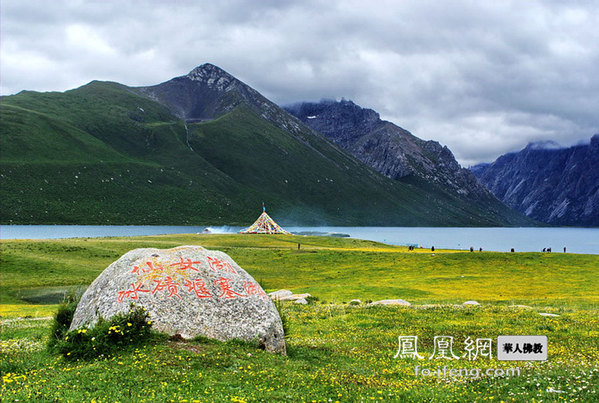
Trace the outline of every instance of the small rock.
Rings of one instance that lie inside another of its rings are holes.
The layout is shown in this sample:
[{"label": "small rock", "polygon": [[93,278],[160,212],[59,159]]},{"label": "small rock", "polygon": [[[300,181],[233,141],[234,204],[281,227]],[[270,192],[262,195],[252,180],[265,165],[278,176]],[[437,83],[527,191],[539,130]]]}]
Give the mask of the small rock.
[{"label": "small rock", "polygon": [[295,301],[296,304],[301,304],[305,305],[308,304],[307,300],[303,298],[300,298],[296,300]]},{"label": "small rock", "polygon": [[387,300],[382,300],[373,302],[368,305],[396,305],[409,306],[412,304],[402,299],[389,299]]},{"label": "small rock", "polygon": [[[306,299],[312,296],[308,293],[303,293],[305,294],[293,294],[274,298],[272,299],[276,299],[280,301],[296,301],[299,299]],[[282,290],[285,291],[287,290]]]},{"label": "small rock", "polygon": [[461,305],[469,305],[476,306],[480,305],[477,301],[473,300],[470,300],[465,302]]},{"label": "small rock", "polygon": [[281,300],[282,298],[291,296],[294,294],[290,291],[285,289],[282,289],[268,294],[271,298],[272,299],[277,299]]},{"label": "small rock", "polygon": [[547,317],[558,317],[561,315],[549,313],[539,313],[539,315]]}]

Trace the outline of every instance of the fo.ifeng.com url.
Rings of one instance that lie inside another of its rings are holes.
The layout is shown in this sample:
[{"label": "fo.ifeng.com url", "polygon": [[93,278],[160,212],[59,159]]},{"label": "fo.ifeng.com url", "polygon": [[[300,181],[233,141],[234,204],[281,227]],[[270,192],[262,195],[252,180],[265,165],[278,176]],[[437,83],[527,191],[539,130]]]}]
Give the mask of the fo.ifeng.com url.
[{"label": "fo.ifeng.com url", "polygon": [[468,378],[475,379],[483,377],[511,377],[520,375],[520,367],[508,368],[450,368],[446,366],[433,368],[423,368],[419,366],[415,366],[415,376],[420,377],[456,378]]}]

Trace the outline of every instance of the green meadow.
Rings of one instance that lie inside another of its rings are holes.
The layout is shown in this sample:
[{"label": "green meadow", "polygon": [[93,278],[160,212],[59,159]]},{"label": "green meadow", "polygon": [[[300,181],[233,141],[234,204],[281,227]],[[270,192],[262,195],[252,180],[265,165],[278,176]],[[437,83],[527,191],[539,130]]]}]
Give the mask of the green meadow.
[{"label": "green meadow", "polygon": [[[354,239],[321,237],[240,235],[170,235],[148,237],[47,240],[7,240],[1,242],[0,286],[2,401],[39,399],[45,401],[296,401],[562,401],[598,401],[599,384],[599,256],[555,253],[507,253],[415,250]],[[309,292],[316,298],[305,306],[284,302],[279,308],[287,327],[288,356],[267,354],[249,343],[235,342],[221,343],[205,339],[183,341],[157,337],[150,342],[90,361],[68,361],[45,350],[53,314],[64,293],[81,291],[112,262],[131,249],[142,247],[168,248],[181,245],[197,245],[225,251],[269,291],[285,288],[298,293]],[[464,354],[464,340],[505,335],[547,335],[550,344],[548,361],[498,361],[495,356],[448,360],[428,359],[434,352],[433,337],[444,335],[454,337],[454,354]],[[418,335],[418,351],[423,359],[394,358],[398,348],[398,336]],[[460,372],[461,376],[416,376],[416,366],[434,371],[446,367]],[[369,306],[369,301],[400,298],[413,303],[411,307]],[[474,299],[482,305],[467,308],[460,304]],[[351,299],[361,299],[361,304],[350,304]]]}]

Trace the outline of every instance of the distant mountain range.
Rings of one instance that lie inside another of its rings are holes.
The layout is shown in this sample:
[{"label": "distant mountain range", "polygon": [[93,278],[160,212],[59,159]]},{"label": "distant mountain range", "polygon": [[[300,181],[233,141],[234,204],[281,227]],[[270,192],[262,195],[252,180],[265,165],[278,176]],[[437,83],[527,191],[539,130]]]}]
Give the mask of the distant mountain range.
[{"label": "distant mountain range", "polygon": [[491,198],[478,197],[476,188],[462,186],[460,170],[454,167],[458,175],[442,176],[451,170],[443,165],[456,163],[447,148],[424,142],[430,162],[414,161],[412,180],[398,180],[392,175],[380,174],[237,79],[214,65],[204,64],[185,75],[154,86],[133,88],[118,83],[94,81],[82,87],[62,93],[40,93],[28,91],[0,98],[0,222],[4,224],[213,224],[248,225],[260,214],[262,202],[266,202],[270,213],[280,224],[321,225],[397,225],[416,226],[529,225],[532,221]]},{"label": "distant mountain range", "polygon": [[390,122],[381,120],[379,114],[373,110],[360,107],[351,101],[344,100],[340,101],[323,100],[317,103],[304,102],[283,107],[289,112],[297,117],[305,124],[322,134],[367,165],[389,178],[405,183],[410,183],[437,193],[443,193],[467,202],[472,208],[483,207],[497,216],[506,211],[505,206],[483,186],[477,180],[469,170],[461,167],[449,149],[435,141],[425,141],[415,136],[406,130]]},{"label": "distant mountain range", "polygon": [[552,142],[532,143],[520,151],[503,155],[491,164],[481,164],[471,167],[471,171],[499,198],[513,208],[537,220],[555,225],[576,226],[599,226],[599,133],[591,137],[590,144],[563,148]]}]

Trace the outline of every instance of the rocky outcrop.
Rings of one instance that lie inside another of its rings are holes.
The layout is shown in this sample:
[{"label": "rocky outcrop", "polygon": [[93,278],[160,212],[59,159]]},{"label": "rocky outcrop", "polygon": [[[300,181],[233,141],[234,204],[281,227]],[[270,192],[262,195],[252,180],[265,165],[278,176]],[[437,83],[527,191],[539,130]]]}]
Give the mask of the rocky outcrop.
[{"label": "rocky outcrop", "polygon": [[519,152],[505,154],[492,163],[474,166],[470,169],[489,190],[511,207],[539,221],[557,225],[580,226],[599,226],[599,134],[595,134],[588,145],[579,145],[568,148],[557,148],[553,145],[532,143]]},{"label": "rocky outcrop", "polygon": [[136,90],[168,107],[176,116],[188,122],[211,120],[228,112],[244,101],[252,103],[268,102],[267,100],[254,90],[223,70],[211,64],[205,64],[195,68],[186,75],[174,78],[166,82],[153,86],[136,88]]},{"label": "rocky outcrop", "polygon": [[205,63],[195,68],[186,75],[177,77],[157,85],[145,87],[138,87],[133,90],[154,100],[166,106],[173,114],[189,123],[213,120],[243,105],[259,113],[261,117],[293,135],[302,138],[303,125],[296,119],[284,111],[257,91],[217,66],[209,63]]},{"label": "rocky outcrop", "polygon": [[449,149],[435,141],[424,141],[392,123],[381,120],[379,114],[373,110],[360,107],[351,101],[343,100],[339,102],[326,100],[318,103],[302,103],[288,106],[284,108],[306,124],[327,137],[342,148],[348,151],[363,162],[389,178],[400,180],[412,176],[439,187],[452,194],[468,198],[483,199],[487,202],[494,198],[476,179],[470,171],[461,167]]},{"label": "rocky outcrop", "polygon": [[129,310],[131,304],[142,307],[147,311],[153,323],[153,329],[173,335],[177,334],[187,339],[200,335],[224,341],[234,339],[258,342],[265,350],[285,354],[286,349],[281,319],[273,303],[258,283],[226,254],[218,251],[210,251],[198,246],[183,246],[167,250],[151,249],[138,249],[130,251],[108,267],[88,288],[81,298],[72,321],[71,330],[84,326],[93,326],[100,316],[106,319]]}]

